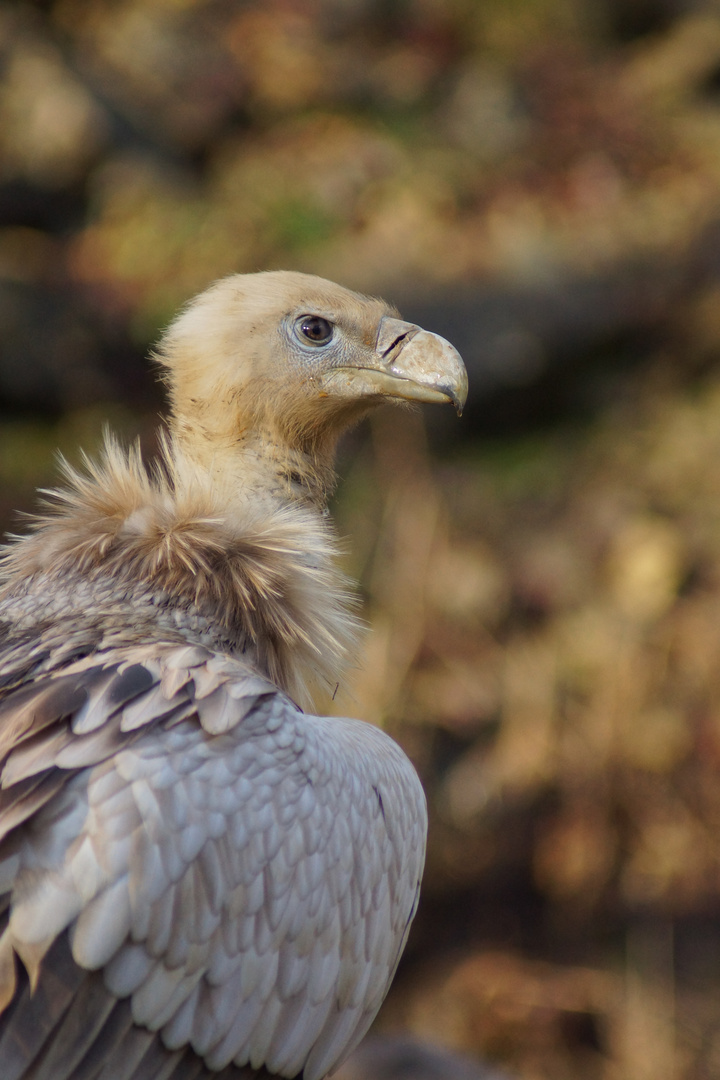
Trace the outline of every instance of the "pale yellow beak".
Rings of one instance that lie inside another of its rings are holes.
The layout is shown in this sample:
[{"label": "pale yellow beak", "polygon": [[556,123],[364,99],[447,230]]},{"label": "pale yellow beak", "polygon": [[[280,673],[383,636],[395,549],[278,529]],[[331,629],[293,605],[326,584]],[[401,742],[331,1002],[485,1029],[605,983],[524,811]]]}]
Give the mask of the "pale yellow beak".
[{"label": "pale yellow beak", "polygon": [[380,322],[373,359],[365,367],[335,367],[323,375],[323,388],[329,393],[358,396],[382,396],[423,402],[452,403],[460,416],[467,397],[468,384],[466,368],[457,350],[443,337],[424,330],[416,325],[386,316]]}]

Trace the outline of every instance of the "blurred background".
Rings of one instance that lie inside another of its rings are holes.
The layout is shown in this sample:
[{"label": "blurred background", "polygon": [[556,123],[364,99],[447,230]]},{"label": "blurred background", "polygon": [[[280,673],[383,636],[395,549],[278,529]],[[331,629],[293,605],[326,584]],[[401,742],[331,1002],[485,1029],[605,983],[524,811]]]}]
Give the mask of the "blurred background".
[{"label": "blurred background", "polygon": [[348,544],[348,568],[361,582],[369,633],[357,671],[332,708],[378,721],[402,742],[422,773],[430,804],[431,835],[423,898],[407,954],[376,1030],[416,1034],[524,1080],[708,1080],[720,1077],[720,1],[706,0],[50,0],[0,4],[0,526],[17,530],[38,486],[53,483],[55,450],[96,449],[104,422],[152,451],[161,399],[147,355],[160,330],[185,300],[225,272],[296,267],[393,300],[405,315],[452,339],[466,358],[472,386],[466,414],[385,410],[345,441],[335,515]]}]

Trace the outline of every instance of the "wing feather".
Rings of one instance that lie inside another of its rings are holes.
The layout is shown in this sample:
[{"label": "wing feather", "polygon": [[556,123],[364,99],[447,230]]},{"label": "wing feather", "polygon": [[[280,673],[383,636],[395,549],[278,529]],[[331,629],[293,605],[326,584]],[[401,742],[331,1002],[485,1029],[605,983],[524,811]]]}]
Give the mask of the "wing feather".
[{"label": "wing feather", "polygon": [[65,786],[66,778],[59,772],[34,775],[6,790],[0,790],[0,844],[6,836],[30,818],[50,801]]},{"label": "wing feather", "polygon": [[[0,948],[12,948],[42,974],[67,930],[76,971],[87,974],[58,1001],[73,1013],[55,1033],[46,1033],[43,1068],[57,1080],[72,1066],[91,1071],[101,1038],[123,1047],[123,1077],[177,1077],[204,1068],[241,1070],[244,1064],[319,1080],[368,1026],[388,986],[415,904],[423,857],[424,803],[419,783],[397,748],[380,732],[359,722],[306,716],[245,664],[195,647],[166,645],[97,654],[44,677],[1,703],[0,878],[12,895],[12,910]],[[77,1009],[93,978],[103,988],[81,1033]],[[22,983],[9,1008],[27,1014],[32,1006]],[[408,852],[408,834],[417,844]]]},{"label": "wing feather", "polygon": [[97,994],[93,979],[83,981],[76,994],[72,1009],[67,1010],[50,1043],[44,1051],[42,1063],[34,1073],[33,1080],[75,1080],[76,1070],[86,1052],[88,1046],[94,1042],[111,1013],[116,1003],[109,995]]},{"label": "wing feather", "polygon": [[20,972],[15,997],[0,1019],[0,1061],[3,1065],[2,1080],[18,1080],[25,1075],[25,1070],[39,1055],[56,1026],[73,1004],[77,992],[83,981],[84,973],[74,962],[66,938],[62,937],[54,946],[48,958],[47,973],[32,993],[27,975]]},{"label": "wing feather", "polygon": [[101,671],[95,673],[94,679],[81,680],[73,676],[60,676],[39,681],[15,691],[0,703],[0,758],[4,758],[10,749],[17,747],[24,740],[57,723],[57,721],[78,711],[85,702],[94,682],[103,677]]},{"label": "wing feather", "polygon": [[130,931],[132,914],[128,889],[128,877],[122,877],[92,899],[81,911],[73,927],[71,937],[73,954],[77,963],[89,970],[98,970],[111,960],[126,939]]},{"label": "wing feather", "polygon": [[121,665],[116,669],[110,669],[105,678],[96,685],[93,693],[89,695],[83,707],[73,715],[72,730],[77,734],[86,734],[105,724],[109,717],[133,700],[146,693],[155,682],[155,676],[145,665],[137,664]]}]

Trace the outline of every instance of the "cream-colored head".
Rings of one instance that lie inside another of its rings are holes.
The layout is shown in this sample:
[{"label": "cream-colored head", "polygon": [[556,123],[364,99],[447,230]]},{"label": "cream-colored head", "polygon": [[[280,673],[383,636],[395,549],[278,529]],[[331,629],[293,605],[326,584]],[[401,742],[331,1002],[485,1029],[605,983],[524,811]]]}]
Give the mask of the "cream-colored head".
[{"label": "cream-colored head", "polygon": [[460,411],[468,389],[465,370],[458,353],[443,339],[399,319],[397,312],[383,301],[363,296],[317,277],[293,272],[271,272],[223,278],[190,303],[162,338],[157,355],[166,372],[172,407],[171,429],[179,451],[225,480],[239,470],[254,487],[254,477],[270,492],[290,489],[322,502],[332,475],[332,457],[338,434],[375,405],[387,399],[453,402]]}]

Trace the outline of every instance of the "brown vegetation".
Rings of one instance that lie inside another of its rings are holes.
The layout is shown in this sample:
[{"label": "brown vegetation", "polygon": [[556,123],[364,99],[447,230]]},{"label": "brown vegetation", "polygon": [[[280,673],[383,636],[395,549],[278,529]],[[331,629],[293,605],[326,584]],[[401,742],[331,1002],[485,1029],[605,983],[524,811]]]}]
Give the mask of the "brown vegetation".
[{"label": "brown vegetation", "polygon": [[[51,448],[96,442],[103,418],[152,445],[154,408],[138,358],[178,304],[222,273],[283,266],[315,272],[394,300],[462,299],[462,313],[476,317],[481,296],[511,296],[521,317],[528,290],[566,298],[556,324],[476,325],[466,357],[475,391],[462,424],[426,436],[417,414],[381,416],[347,447],[336,516],[353,544],[347,567],[361,579],[370,629],[351,694],[327,706],[379,721],[401,740],[421,769],[431,807],[430,856],[416,932],[380,1022],[492,1060],[526,1080],[714,1080],[720,1073],[720,296],[716,230],[720,209],[720,19],[711,3],[640,0],[410,0],[386,6],[366,0],[274,0],[268,3],[56,0],[0,6],[0,470],[3,518],[52,475]],[[613,297],[618,329],[601,336],[605,282],[623,283],[628,266],[641,268]],[[575,300],[577,282],[599,282],[595,313]],[[659,294],[648,284],[661,267],[667,278]]]}]

